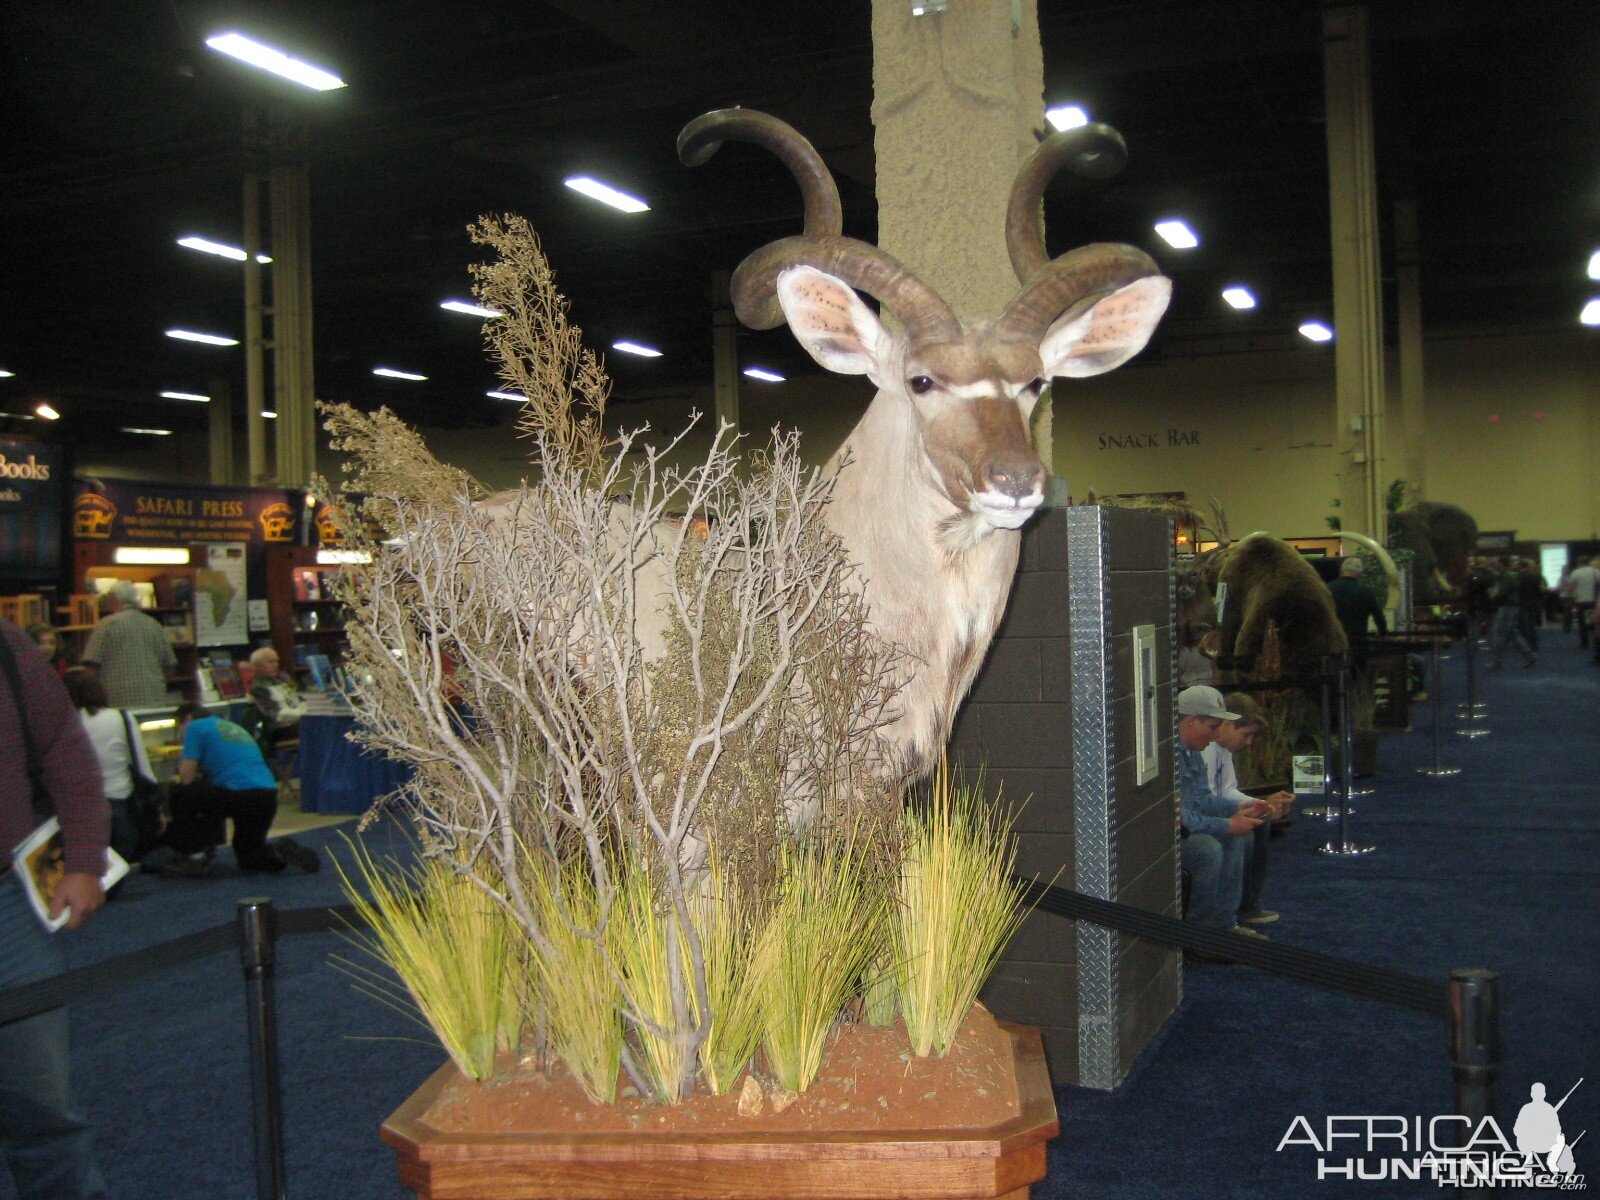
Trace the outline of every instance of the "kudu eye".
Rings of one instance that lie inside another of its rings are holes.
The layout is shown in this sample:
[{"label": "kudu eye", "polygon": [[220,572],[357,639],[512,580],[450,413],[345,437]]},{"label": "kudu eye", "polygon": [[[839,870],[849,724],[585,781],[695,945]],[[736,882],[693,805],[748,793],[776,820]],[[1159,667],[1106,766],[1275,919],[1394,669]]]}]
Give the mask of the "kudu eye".
[{"label": "kudu eye", "polygon": [[910,378],[908,385],[911,392],[916,395],[924,395],[932,389],[934,382],[931,377],[924,375],[918,375]]}]

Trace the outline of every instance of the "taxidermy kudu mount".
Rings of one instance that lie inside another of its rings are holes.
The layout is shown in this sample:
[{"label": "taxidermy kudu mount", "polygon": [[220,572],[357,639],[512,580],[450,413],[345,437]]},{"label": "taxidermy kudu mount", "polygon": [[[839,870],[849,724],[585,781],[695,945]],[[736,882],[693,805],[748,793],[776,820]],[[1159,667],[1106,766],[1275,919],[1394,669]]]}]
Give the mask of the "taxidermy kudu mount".
[{"label": "taxidermy kudu mount", "polygon": [[[1022,287],[997,320],[974,325],[961,320],[937,293],[892,256],[870,243],[842,236],[842,209],[833,176],[809,141],[780,119],[738,107],[706,113],[686,126],[678,138],[678,157],[690,167],[704,163],[728,140],[752,141],[780,157],[798,181],[804,200],[804,232],[757,248],[733,272],[731,288],[736,315],[749,327],[768,330],[785,323],[818,364],[835,373],[867,376],[878,392],[827,468],[836,478],[827,520],[861,574],[871,622],[906,653],[895,721],[885,732],[900,750],[908,777],[922,775],[936,762],[1002,616],[1018,562],[1021,528],[1040,506],[1048,469],[1032,446],[1028,423],[1041,391],[1054,376],[1087,377],[1113,370],[1143,349],[1170,300],[1171,284],[1147,253],[1128,245],[1094,244],[1050,260],[1042,237],[1040,204],[1045,185],[1063,166],[1091,179],[1113,176],[1127,160],[1124,141],[1112,128],[1097,124],[1054,134],[1032,151],[1013,182],[1006,218],[1007,250]],[[899,323],[897,332],[881,321],[857,293],[870,295]]]}]

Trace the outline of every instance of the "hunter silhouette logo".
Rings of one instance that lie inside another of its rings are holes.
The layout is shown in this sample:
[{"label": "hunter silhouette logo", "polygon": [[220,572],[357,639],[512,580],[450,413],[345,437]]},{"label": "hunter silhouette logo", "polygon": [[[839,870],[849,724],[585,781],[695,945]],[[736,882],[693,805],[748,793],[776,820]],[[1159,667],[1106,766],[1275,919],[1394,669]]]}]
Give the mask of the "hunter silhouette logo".
[{"label": "hunter silhouette logo", "polygon": [[1580,1078],[1555,1105],[1548,1102],[1543,1082],[1532,1083],[1529,1101],[1520,1108],[1509,1138],[1492,1114],[1475,1122],[1463,1115],[1328,1115],[1318,1124],[1304,1116],[1295,1116],[1275,1149],[1313,1152],[1317,1180],[1339,1179],[1354,1182],[1428,1181],[1441,1187],[1563,1190],[1586,1190],[1586,1178],[1578,1172],[1572,1151],[1585,1135],[1564,1130],[1559,1111],[1584,1080]]},{"label": "hunter silhouette logo", "polygon": [[294,513],[289,504],[283,501],[278,501],[266,506],[261,512],[258,518],[262,528],[264,540],[270,542],[285,542],[290,540],[294,523]]},{"label": "hunter silhouette logo", "polygon": [[340,545],[343,541],[342,514],[335,505],[325,505],[318,512],[315,519],[318,532],[318,543],[325,547]]},{"label": "hunter silhouette logo", "polygon": [[85,493],[77,497],[74,506],[74,535],[78,538],[109,539],[112,524],[118,514],[118,508],[104,496],[94,493]]}]

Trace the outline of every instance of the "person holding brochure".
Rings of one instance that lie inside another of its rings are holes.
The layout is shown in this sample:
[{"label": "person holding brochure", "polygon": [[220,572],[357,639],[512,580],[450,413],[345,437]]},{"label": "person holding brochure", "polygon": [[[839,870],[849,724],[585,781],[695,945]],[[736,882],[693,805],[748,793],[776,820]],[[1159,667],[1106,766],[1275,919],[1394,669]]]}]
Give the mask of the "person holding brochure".
[{"label": "person holding brochure", "polygon": [[[15,624],[0,620],[0,625],[0,718],[0,902],[0,992],[51,977],[64,969],[60,945],[39,921],[12,866],[11,849],[26,840],[43,818],[53,815],[59,822],[65,854],[65,874],[56,885],[50,906],[53,916],[70,911],[67,929],[80,928],[104,902],[100,879],[104,869],[112,815],[103,793],[100,768],[66,690],[43,654]],[[69,1077],[67,1012],[58,1010],[0,1027],[0,1152],[20,1200],[105,1197],[105,1185],[93,1156],[89,1127],[73,1106]]]}]

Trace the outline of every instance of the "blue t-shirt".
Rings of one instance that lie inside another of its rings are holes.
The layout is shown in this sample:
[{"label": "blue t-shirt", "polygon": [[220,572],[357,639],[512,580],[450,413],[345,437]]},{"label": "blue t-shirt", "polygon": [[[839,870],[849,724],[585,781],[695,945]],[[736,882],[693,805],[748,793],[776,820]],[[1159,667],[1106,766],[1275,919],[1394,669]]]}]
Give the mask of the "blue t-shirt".
[{"label": "blue t-shirt", "polygon": [[181,757],[195,760],[215,786],[232,791],[240,791],[265,788],[276,789],[276,781],[256,743],[243,728],[218,716],[192,720],[186,729]]}]

